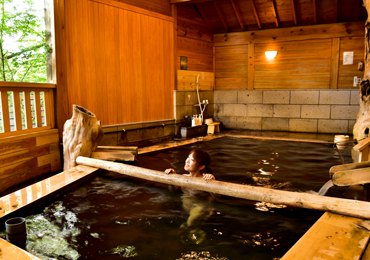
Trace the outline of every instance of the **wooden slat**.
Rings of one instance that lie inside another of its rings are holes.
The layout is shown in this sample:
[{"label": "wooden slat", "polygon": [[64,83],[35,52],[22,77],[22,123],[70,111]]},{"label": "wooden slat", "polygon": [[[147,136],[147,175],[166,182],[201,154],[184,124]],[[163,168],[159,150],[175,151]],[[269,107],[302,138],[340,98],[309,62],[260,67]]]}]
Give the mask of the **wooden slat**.
[{"label": "wooden slat", "polygon": [[13,94],[13,98],[14,104],[13,102],[14,108],[13,108],[15,120],[16,131],[18,131],[22,130],[22,121],[21,110],[20,95],[18,91],[14,91]]},{"label": "wooden slat", "polygon": [[28,129],[32,129],[32,121],[31,104],[30,95],[30,91],[25,91],[25,105],[26,123],[26,128]]},{"label": "wooden slat", "polygon": [[254,57],[255,47],[253,43],[248,45],[248,90],[253,90],[254,88],[254,74],[255,70],[254,61]]},{"label": "wooden slat", "polygon": [[209,72],[192,71],[184,70],[178,70],[178,84],[177,89],[180,90],[189,90],[193,91],[196,90],[196,80],[198,75],[200,75],[199,80],[199,84],[198,86],[199,90],[213,90],[214,88],[214,74]]},{"label": "wooden slat", "polygon": [[275,21],[276,27],[279,27],[279,23],[277,14],[275,4],[275,0],[271,0],[273,14]]},{"label": "wooden slat", "polygon": [[222,11],[222,9],[218,1],[219,0],[214,0],[213,3],[215,7],[219,17],[220,18],[222,23],[224,27],[226,32],[230,31],[229,30],[225,17]]},{"label": "wooden slat", "polygon": [[2,109],[2,113],[4,128],[4,132],[10,132],[10,122],[9,111],[8,96],[6,91],[1,91],[1,99]]},{"label": "wooden slat", "polygon": [[233,7],[234,11],[236,15],[240,26],[243,31],[245,30],[244,21],[243,17],[240,11],[239,7],[236,2],[236,0],[230,0]]},{"label": "wooden slat", "polygon": [[261,24],[258,14],[255,4],[255,2],[254,2],[255,0],[251,0],[251,2],[253,9],[254,15],[259,28],[261,28]]},{"label": "wooden slat", "polygon": [[332,40],[332,44],[331,51],[332,49],[331,66],[331,73],[330,88],[332,89],[336,89],[338,88],[338,84],[339,64],[339,59],[340,47],[340,40],[339,38],[335,38]]},{"label": "wooden slat", "polygon": [[34,92],[35,102],[35,108],[37,127],[42,127],[41,109],[40,94],[40,92],[36,91]]},{"label": "wooden slat", "polygon": [[295,6],[294,0],[291,0],[292,10],[294,22],[294,25],[297,25],[297,18]]}]

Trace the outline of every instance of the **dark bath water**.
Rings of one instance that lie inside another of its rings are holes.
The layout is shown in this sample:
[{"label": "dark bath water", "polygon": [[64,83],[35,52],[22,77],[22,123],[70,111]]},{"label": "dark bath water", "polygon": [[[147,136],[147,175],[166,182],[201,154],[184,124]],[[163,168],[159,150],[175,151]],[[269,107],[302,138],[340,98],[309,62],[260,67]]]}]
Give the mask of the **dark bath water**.
[{"label": "dark bath water", "polygon": [[[274,205],[226,197],[221,197],[219,201],[208,202],[207,197],[199,197],[184,196],[183,191],[171,192],[166,185],[151,183],[135,179],[130,179],[118,174],[106,172],[95,177],[76,190],[68,194],[42,211],[33,213],[27,220],[28,235],[27,250],[44,259],[197,259],[254,259],[259,260],[280,258],[310,227],[321,216],[322,212]],[[183,169],[185,159],[192,149],[199,148],[206,150],[211,156],[211,167],[217,180],[301,192],[313,190],[318,191],[329,178],[328,172],[330,167],[342,163],[336,150],[331,145],[276,141],[267,141],[225,137],[206,142],[200,142],[189,145],[139,156],[138,166],[162,171],[170,167],[174,168],[180,173],[185,173]],[[179,228],[187,222],[189,215],[189,208],[200,205],[202,221],[195,221],[193,226],[186,228]]]}]

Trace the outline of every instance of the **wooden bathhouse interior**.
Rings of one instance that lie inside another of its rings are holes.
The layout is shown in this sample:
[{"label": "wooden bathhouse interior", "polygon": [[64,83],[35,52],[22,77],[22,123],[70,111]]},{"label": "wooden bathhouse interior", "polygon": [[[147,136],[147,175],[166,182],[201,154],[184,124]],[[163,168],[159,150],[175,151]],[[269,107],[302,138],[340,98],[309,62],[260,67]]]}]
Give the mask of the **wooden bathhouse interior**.
[{"label": "wooden bathhouse interior", "polygon": [[[48,62],[48,83],[0,82],[2,123],[4,131],[0,133],[0,207],[2,223],[11,218],[23,216],[26,208],[37,204],[64,189],[71,189],[88,177],[103,169],[116,171],[140,178],[147,173],[145,169],[134,170],[114,161],[134,160],[151,147],[171,146],[230,135],[239,135],[265,139],[283,139],[287,141],[324,143],[345,154],[348,161],[327,170],[328,178],[337,186],[344,186],[365,194],[370,172],[369,151],[368,76],[367,69],[369,49],[367,23],[370,1],[365,0],[59,0],[45,0],[45,29],[51,32],[52,55]],[[323,215],[285,253],[271,259],[370,259],[369,239],[370,235],[370,205],[367,199],[348,199],[283,191],[246,189],[215,181],[194,181],[189,184],[186,177],[177,176],[174,182],[163,179],[164,174],[153,170],[147,180],[210,191],[206,183],[214,183],[219,194],[297,207],[320,210]],[[2,238],[0,242],[0,259],[42,259]],[[9,114],[7,92],[12,92],[14,97],[14,117]],[[24,94],[26,125],[22,128],[20,93]],[[35,93],[35,116],[29,110],[31,92]],[[184,258],[180,259],[234,259],[228,258]],[[257,259],[243,255],[236,259]],[[36,118],[36,125],[32,125],[32,117]]]}]

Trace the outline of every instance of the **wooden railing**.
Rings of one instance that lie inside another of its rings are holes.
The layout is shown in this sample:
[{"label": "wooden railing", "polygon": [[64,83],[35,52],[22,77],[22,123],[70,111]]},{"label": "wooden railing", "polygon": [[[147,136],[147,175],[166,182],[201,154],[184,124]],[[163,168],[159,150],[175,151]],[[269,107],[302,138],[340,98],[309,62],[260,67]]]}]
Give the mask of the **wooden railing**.
[{"label": "wooden railing", "polygon": [[44,130],[55,128],[54,107],[54,91],[56,84],[30,83],[6,82],[0,82],[0,95],[1,99],[0,108],[0,138]]}]

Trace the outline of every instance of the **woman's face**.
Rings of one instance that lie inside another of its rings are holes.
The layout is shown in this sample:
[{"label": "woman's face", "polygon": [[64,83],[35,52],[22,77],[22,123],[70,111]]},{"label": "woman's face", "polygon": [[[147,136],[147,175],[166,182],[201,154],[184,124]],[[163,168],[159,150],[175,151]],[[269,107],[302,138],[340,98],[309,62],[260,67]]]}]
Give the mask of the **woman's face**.
[{"label": "woman's face", "polygon": [[190,154],[189,155],[187,159],[186,158],[184,169],[189,172],[196,172],[200,170],[200,168],[197,164],[197,163],[194,158],[192,153]]}]

